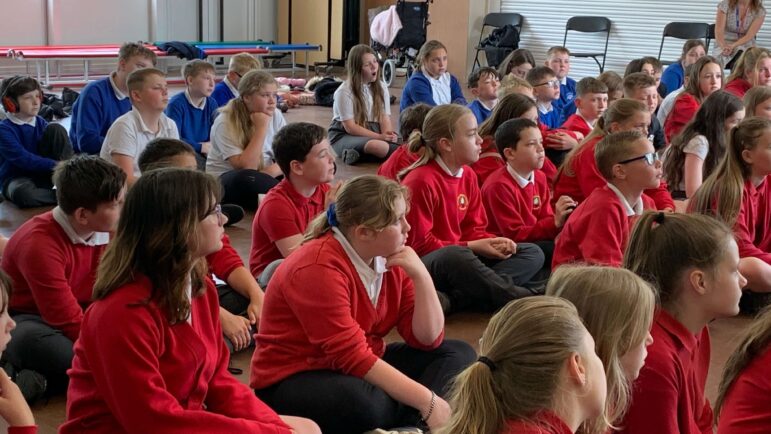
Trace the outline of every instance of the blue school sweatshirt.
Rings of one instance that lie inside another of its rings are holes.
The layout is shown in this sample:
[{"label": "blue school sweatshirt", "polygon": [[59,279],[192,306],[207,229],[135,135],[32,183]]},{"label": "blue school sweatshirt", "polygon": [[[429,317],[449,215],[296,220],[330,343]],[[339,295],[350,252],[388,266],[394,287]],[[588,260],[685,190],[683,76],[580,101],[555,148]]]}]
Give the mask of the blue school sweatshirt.
[{"label": "blue school sweatshirt", "polygon": [[199,154],[201,151],[201,143],[209,141],[211,128],[218,106],[217,101],[211,96],[207,97],[205,105],[203,109],[199,109],[190,104],[184,91],[171,98],[165,111],[166,115],[176,123],[180,135],[180,139],[191,145]]},{"label": "blue school sweatshirt", "polygon": [[553,102],[551,111],[547,113],[542,113],[539,109],[538,113],[539,121],[550,129],[558,128],[562,125],[563,121],[561,114],[561,110],[555,107]]},{"label": "blue school sweatshirt", "polygon": [[236,98],[234,94],[223,80],[216,84],[213,92],[211,96],[215,99],[219,107],[224,107],[231,99]]},{"label": "blue school sweatshirt", "polygon": [[39,175],[53,170],[57,162],[52,159],[38,156],[38,145],[48,124],[42,117],[36,116],[34,127],[26,124],[18,125],[7,119],[0,121],[0,185],[4,186],[13,179],[28,176]]},{"label": "blue school sweatshirt", "polygon": [[552,102],[553,106],[560,111],[568,104],[574,100],[576,96],[576,81],[570,78],[571,77],[566,77],[566,84],[560,84],[560,96],[559,100]]},{"label": "blue school sweatshirt", "polygon": [[[420,71],[416,71],[409,79],[404,87],[400,104],[400,111],[414,104],[422,102],[432,106],[437,105],[433,98],[432,88],[428,78]],[[466,101],[459,83],[455,76],[451,76],[450,86],[451,92],[451,103],[466,105]]]},{"label": "blue school sweatshirt", "polygon": [[665,94],[662,97],[679,88],[683,85],[684,79],[684,70],[681,62],[677,62],[672,64],[667,67],[662,75],[661,82],[666,88]]},{"label": "blue school sweatshirt", "polygon": [[70,140],[76,153],[86,153],[98,156],[107,131],[116,119],[131,110],[131,103],[128,97],[121,100],[117,98],[110,82],[110,77],[91,82],[84,88],[73,106],[70,131]]},{"label": "blue school sweatshirt", "polygon": [[473,113],[477,120],[478,125],[481,125],[491,114],[491,110],[487,109],[478,99],[473,100],[468,106],[468,107]]},{"label": "blue school sweatshirt", "polygon": [[566,120],[572,115],[576,113],[577,109],[575,104],[575,100],[573,100],[562,108],[562,112],[561,113],[562,119]]}]

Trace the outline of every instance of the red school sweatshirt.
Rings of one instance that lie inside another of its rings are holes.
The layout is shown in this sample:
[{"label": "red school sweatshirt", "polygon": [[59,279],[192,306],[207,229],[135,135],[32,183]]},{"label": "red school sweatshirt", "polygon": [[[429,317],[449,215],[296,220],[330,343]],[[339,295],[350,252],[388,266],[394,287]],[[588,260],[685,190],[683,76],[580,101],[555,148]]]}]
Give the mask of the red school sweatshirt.
[{"label": "red school sweatshirt", "polygon": [[316,370],[332,370],[343,374],[362,378],[385,352],[385,337],[395,327],[406,343],[414,348],[430,350],[439,346],[443,340],[443,331],[431,345],[423,345],[414,336],[412,326],[414,307],[414,289],[412,281],[400,267],[391,267],[382,275],[382,284],[377,304],[373,304],[354,265],[339,242],[330,232],[304,244],[284,261],[273,276],[270,288],[266,293],[260,325],[256,339],[257,345],[251,361],[250,387],[257,389],[268,387],[298,372]]},{"label": "red school sweatshirt", "polygon": [[491,233],[509,238],[517,242],[529,242],[547,240],[553,240],[559,231],[555,223],[546,175],[539,170],[533,171],[533,181],[522,188],[510,173],[508,167],[504,166],[493,173],[482,187],[482,198],[489,220],[488,229]]},{"label": "red school sweatshirt", "polygon": [[411,190],[410,210],[407,216],[407,220],[411,227],[407,242],[419,255],[423,256],[436,250],[451,245],[466,245],[470,241],[494,237],[487,230],[487,219],[475,173],[466,165],[461,177],[451,176],[442,169],[436,161],[432,161],[411,171],[401,183]]}]

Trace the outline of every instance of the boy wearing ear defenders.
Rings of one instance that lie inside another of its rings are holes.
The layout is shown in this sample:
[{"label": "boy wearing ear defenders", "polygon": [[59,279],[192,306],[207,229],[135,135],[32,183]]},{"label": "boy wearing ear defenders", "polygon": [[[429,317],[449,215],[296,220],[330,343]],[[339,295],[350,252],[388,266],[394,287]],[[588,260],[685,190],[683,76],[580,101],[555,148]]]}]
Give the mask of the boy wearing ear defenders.
[{"label": "boy wearing ear defenders", "polygon": [[3,81],[0,91],[0,100],[8,118],[0,122],[0,185],[4,197],[21,208],[37,207],[56,204],[56,197],[51,177],[54,168],[58,161],[65,160],[72,156],[73,150],[67,132],[60,124],[48,124],[42,117],[37,115],[41,106],[42,92],[40,85],[35,79],[27,76],[13,76]]}]

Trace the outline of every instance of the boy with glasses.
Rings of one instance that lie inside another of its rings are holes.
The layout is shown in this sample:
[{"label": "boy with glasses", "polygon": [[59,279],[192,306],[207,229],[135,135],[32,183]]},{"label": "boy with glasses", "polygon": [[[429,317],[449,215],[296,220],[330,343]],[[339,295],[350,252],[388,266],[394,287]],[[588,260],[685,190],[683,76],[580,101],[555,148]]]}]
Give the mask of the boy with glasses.
[{"label": "boy with glasses", "polygon": [[560,98],[560,84],[554,72],[551,68],[544,66],[531,69],[527,74],[526,79],[533,88],[533,93],[536,99],[536,103],[538,108],[540,122],[550,128],[557,128],[562,124],[563,120],[561,114],[561,110],[556,109],[552,104]]},{"label": "boy with glasses", "polygon": [[656,208],[654,201],[642,193],[645,189],[658,188],[662,173],[661,164],[650,140],[639,131],[633,130],[609,134],[598,143],[595,149],[595,160],[597,167],[607,183],[604,187],[596,188],[575,210],[565,224],[556,242],[552,265],[553,270],[562,264],[577,262],[620,267],[623,255],[633,222],[644,210]]}]

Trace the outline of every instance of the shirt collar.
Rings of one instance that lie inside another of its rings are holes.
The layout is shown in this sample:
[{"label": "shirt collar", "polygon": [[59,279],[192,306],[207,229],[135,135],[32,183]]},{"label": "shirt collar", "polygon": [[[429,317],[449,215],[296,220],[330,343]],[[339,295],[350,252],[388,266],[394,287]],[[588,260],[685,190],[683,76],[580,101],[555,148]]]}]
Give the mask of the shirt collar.
[{"label": "shirt collar", "polygon": [[[149,134],[156,135],[153,131],[149,129],[142,118],[140,112],[136,108],[132,106],[132,114],[136,119],[139,123],[140,128],[142,132]],[[161,124],[159,129],[159,133],[163,128],[162,121],[159,117],[159,124]]]},{"label": "shirt collar", "polygon": [[315,191],[310,197],[306,197],[299,193],[289,179],[285,178],[280,182],[285,184],[287,193],[291,201],[299,208],[307,203],[311,203],[316,205],[321,204],[323,199],[323,195],[318,194],[322,186],[317,186]]},{"label": "shirt collar", "polygon": [[359,255],[353,248],[340,230],[336,227],[332,227],[333,236],[340,244],[354,266],[364,286],[373,305],[376,305],[382,285],[382,275],[387,271],[386,266],[386,259],[378,256],[374,258],[372,267],[365,263]]},{"label": "shirt collar", "polygon": [[497,98],[495,101],[495,105],[494,103],[492,107],[487,106],[482,100],[478,99],[477,100],[482,107],[491,112],[497,103]]},{"label": "shirt collar", "polygon": [[530,172],[529,176],[527,178],[523,177],[516,172],[509,164],[506,164],[506,168],[508,172],[519,186],[521,188],[525,188],[529,184],[534,184],[534,172]]},{"label": "shirt collar", "polygon": [[567,76],[563,77],[562,79],[558,79],[560,83],[560,85],[564,86],[565,85],[567,84]]},{"label": "shirt collar", "polygon": [[128,96],[126,95],[119,89],[114,80],[115,75],[116,77],[116,72],[113,72],[109,77],[109,81],[114,93],[116,98],[119,100],[123,100],[127,98]]},{"label": "shirt collar", "polygon": [[240,95],[237,88],[229,81],[227,77],[226,76],[223,80],[223,81],[225,84],[230,90],[233,93],[234,97],[239,97]]},{"label": "shirt collar", "polygon": [[27,125],[32,127],[36,127],[37,118],[36,116],[31,118],[31,120],[27,121],[26,122],[19,119],[15,114],[11,113],[6,113],[7,118],[14,124],[20,126]]},{"label": "shirt collar", "polygon": [[435,160],[442,170],[448,175],[457,178],[461,178],[463,174],[463,167],[460,168],[457,173],[453,174],[450,170],[449,168],[443,161],[439,155],[435,156]]},{"label": "shirt collar", "polygon": [[548,105],[548,106],[540,102],[536,102],[539,113],[546,114],[550,113],[553,109],[553,105]]},{"label": "shirt collar", "polygon": [[[658,325],[677,340],[681,342],[684,347],[690,352],[694,350],[699,342],[699,338],[688,330],[685,326],[663,309],[657,308],[654,320]],[[701,336],[703,332],[698,335]]]},{"label": "shirt collar", "polygon": [[630,205],[627,200],[618,188],[609,182],[607,185],[617,196],[621,202],[624,207],[627,217],[638,215],[642,215],[644,210],[642,198],[641,196],[634,205]]},{"label": "shirt collar", "polygon": [[75,230],[70,223],[65,212],[58,206],[53,209],[52,214],[54,219],[64,231],[70,240],[72,244],[79,244],[87,246],[99,246],[108,244],[109,240],[109,233],[103,232],[94,232],[87,240],[82,238]]},{"label": "shirt collar", "polygon": [[187,88],[184,92],[185,97],[190,105],[199,110],[204,110],[206,106],[207,98],[204,97],[201,104],[200,105],[196,105],[193,101],[191,96]]},{"label": "shirt collar", "polygon": [[593,122],[589,122],[580,112],[580,110],[577,110],[576,112],[577,116],[585,122],[590,128],[591,130],[594,126],[594,124]]}]

